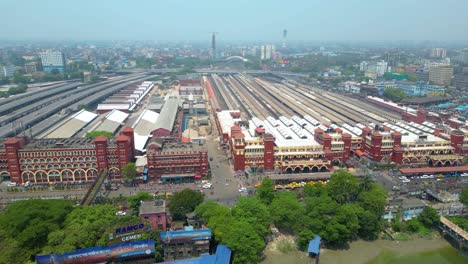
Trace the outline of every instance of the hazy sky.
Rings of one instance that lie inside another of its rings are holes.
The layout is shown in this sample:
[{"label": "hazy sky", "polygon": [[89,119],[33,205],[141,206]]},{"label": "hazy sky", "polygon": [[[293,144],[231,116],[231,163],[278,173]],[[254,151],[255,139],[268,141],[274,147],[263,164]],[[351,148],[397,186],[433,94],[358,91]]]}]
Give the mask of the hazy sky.
[{"label": "hazy sky", "polygon": [[13,40],[125,40],[129,39],[142,40],[206,40],[212,31],[219,32],[218,40],[281,40],[282,29],[288,29],[288,40],[464,40],[468,40],[468,0],[233,0],[50,0],[0,0],[0,39]]}]

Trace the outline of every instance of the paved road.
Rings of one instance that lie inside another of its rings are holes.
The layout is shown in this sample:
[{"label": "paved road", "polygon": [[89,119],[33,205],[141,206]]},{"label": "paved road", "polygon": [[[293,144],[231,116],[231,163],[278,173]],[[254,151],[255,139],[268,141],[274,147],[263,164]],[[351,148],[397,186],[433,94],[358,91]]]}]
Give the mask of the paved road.
[{"label": "paved road", "polygon": [[204,190],[207,199],[217,201],[230,207],[238,199],[239,193],[240,182],[234,178],[234,172],[229,163],[227,155],[222,148],[220,148],[218,140],[213,138],[216,134],[212,136],[207,136],[207,144],[208,154],[211,160],[210,163],[212,175],[211,181],[213,185],[211,190]]}]

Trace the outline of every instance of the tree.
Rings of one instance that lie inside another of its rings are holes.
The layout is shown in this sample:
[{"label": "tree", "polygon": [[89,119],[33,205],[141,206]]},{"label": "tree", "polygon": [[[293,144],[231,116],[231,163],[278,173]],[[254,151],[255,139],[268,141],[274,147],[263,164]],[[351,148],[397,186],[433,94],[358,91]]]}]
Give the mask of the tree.
[{"label": "tree", "polygon": [[226,244],[233,252],[233,264],[257,263],[261,262],[259,257],[260,253],[264,248],[265,246],[264,238],[260,237],[253,226],[243,219],[234,219],[230,225],[227,229],[226,233],[221,242]]},{"label": "tree", "polygon": [[86,135],[86,137],[93,138],[95,138],[102,135],[108,138],[112,137],[113,135],[113,133],[106,131],[91,131],[93,132],[88,132]]},{"label": "tree", "polygon": [[258,199],[254,197],[247,198],[243,196],[232,209],[232,213],[233,217],[243,219],[250,223],[261,237],[265,236],[268,232],[270,221],[270,214],[266,205],[264,204]]},{"label": "tree", "polygon": [[438,223],[440,220],[440,216],[437,211],[433,208],[429,206],[426,206],[418,217],[418,220],[426,227],[430,228],[434,226],[434,224]]},{"label": "tree", "polygon": [[398,102],[408,97],[405,93],[397,88],[391,87],[389,87],[384,90],[384,96],[389,99],[393,101]]},{"label": "tree", "polygon": [[273,180],[269,178],[264,178],[261,184],[257,190],[256,194],[260,201],[267,205],[271,204],[272,201],[275,195],[275,190],[273,184]]},{"label": "tree", "polygon": [[465,187],[460,194],[459,199],[462,204],[466,207],[468,207],[468,187]]},{"label": "tree", "polygon": [[153,196],[148,192],[138,192],[137,194],[129,197],[128,200],[130,207],[135,215],[137,215],[139,214],[139,210],[141,203],[141,201],[148,201],[153,199]]},{"label": "tree", "polygon": [[358,214],[357,215],[360,223],[359,236],[364,239],[371,240],[377,239],[379,234],[381,230],[381,215],[377,216],[372,213],[372,212],[365,210],[364,210]]},{"label": "tree", "polygon": [[383,215],[385,206],[387,203],[387,193],[385,189],[377,183],[373,182],[365,188],[369,188],[360,192],[357,199],[362,208],[371,212],[376,216],[379,217]]},{"label": "tree", "polygon": [[93,205],[95,206],[83,207],[77,207],[69,214],[67,216],[64,222],[64,228],[60,230],[57,230],[49,234],[47,246],[43,249],[43,253],[62,253],[74,250],[78,248],[83,248],[92,247],[98,245],[105,245],[107,234],[106,230],[110,227],[115,225],[126,224],[133,222],[138,219],[131,216],[115,216],[117,209],[110,205]]},{"label": "tree", "polygon": [[168,207],[172,215],[174,220],[183,220],[186,218],[185,214],[189,213],[194,211],[197,206],[203,202],[203,194],[197,191],[189,189],[184,189],[183,191],[177,192],[170,198]]},{"label": "tree", "polygon": [[408,231],[413,233],[418,232],[421,228],[422,227],[420,222],[419,222],[417,218],[414,218],[410,220],[405,222],[406,228]]},{"label": "tree", "polygon": [[305,251],[307,248],[310,240],[314,238],[315,234],[314,232],[313,232],[309,229],[303,229],[298,235],[298,239],[297,237],[296,244],[297,244],[299,249]]},{"label": "tree", "polygon": [[293,230],[301,224],[301,220],[305,214],[305,210],[303,206],[299,201],[295,193],[287,192],[280,192],[277,196],[272,202],[269,208],[270,210],[271,218],[274,223],[278,228],[282,228],[290,230]]},{"label": "tree", "polygon": [[228,207],[224,206],[212,201],[208,201],[201,204],[195,209],[195,213],[199,218],[201,220],[205,222],[213,231],[214,236],[217,241],[222,241],[226,233],[227,229],[230,225],[233,219],[231,211]]},{"label": "tree", "polygon": [[305,197],[316,197],[324,195],[328,195],[326,187],[323,183],[319,182],[317,182],[312,185],[311,184],[307,184],[304,186],[303,193]]},{"label": "tree", "polygon": [[64,221],[69,213],[73,210],[73,206],[70,201],[60,200],[38,200],[32,199],[30,200],[20,201],[10,204],[4,212],[0,216],[0,245],[2,249],[2,254],[0,254],[0,263],[25,263],[31,260],[33,256],[41,252],[47,241],[49,233],[56,231],[63,227]]},{"label": "tree", "polygon": [[131,162],[130,162],[123,166],[122,165],[122,170],[121,175],[122,173],[122,178],[127,182],[131,182],[135,180],[137,175],[135,163]]},{"label": "tree", "polygon": [[328,192],[331,198],[332,198],[340,204],[343,204],[355,201],[359,191],[358,180],[355,175],[343,170],[338,170],[332,174],[331,178],[327,185]]}]

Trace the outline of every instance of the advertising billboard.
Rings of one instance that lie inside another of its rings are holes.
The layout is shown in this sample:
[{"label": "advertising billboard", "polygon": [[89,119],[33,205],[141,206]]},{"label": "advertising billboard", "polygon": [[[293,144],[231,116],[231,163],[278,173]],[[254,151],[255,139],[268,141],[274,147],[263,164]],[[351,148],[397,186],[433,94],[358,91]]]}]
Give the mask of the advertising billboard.
[{"label": "advertising billboard", "polygon": [[37,264],[64,264],[87,263],[97,263],[130,259],[141,259],[154,257],[155,251],[155,241],[151,239],[152,240],[146,240],[117,244],[109,246],[86,248],[62,254],[56,254],[40,255],[36,256],[36,260]]}]

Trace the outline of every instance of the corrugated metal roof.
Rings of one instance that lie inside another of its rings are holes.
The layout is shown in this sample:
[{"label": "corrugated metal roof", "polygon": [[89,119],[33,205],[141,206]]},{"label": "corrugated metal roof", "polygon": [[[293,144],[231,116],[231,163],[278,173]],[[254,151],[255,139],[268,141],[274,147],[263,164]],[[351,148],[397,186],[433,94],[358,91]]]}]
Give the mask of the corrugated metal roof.
[{"label": "corrugated metal roof", "polygon": [[158,129],[162,128],[171,131],[173,127],[179,105],[179,99],[176,97],[169,97],[165,103],[158,118],[155,126],[156,128],[154,129]]},{"label": "corrugated metal roof", "polygon": [[126,113],[116,109],[114,110],[108,114],[105,118],[111,121],[117,122],[120,123],[121,123],[130,115]]},{"label": "corrugated metal roof", "polygon": [[77,113],[73,115],[73,116],[60,126],[46,136],[46,138],[67,138],[71,137],[86,126],[89,123],[99,115],[83,110],[82,110]]}]

